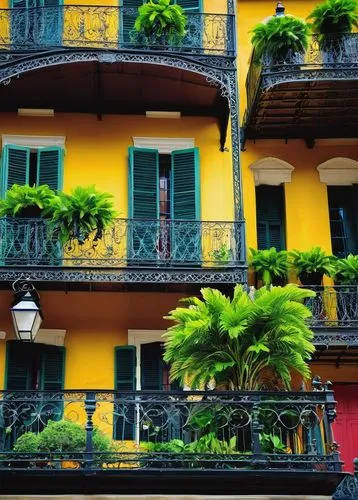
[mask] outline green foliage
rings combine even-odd
[[[328,255],[319,247],[314,247],[307,251],[292,250],[289,254],[290,260],[299,278],[302,274],[321,273],[330,276],[334,273],[335,265],[335,257]]]
[[[54,204],[57,197],[54,191],[50,189],[48,185],[34,186],[14,184],[7,192],[4,200],[0,200],[0,217],[8,216],[15,217],[23,217],[25,209],[36,209],[42,215],[51,217]]]
[[[144,35],[146,39],[154,43],[159,42],[179,43],[186,33],[185,29],[187,20],[186,16],[181,6],[177,4],[172,4],[170,0],[150,0],[138,8],[139,14],[135,22],[134,27],[136,32]]]
[[[279,62],[283,60],[290,54],[304,53],[308,46],[308,39],[309,27],[305,21],[293,16],[283,16],[271,17],[268,21],[260,23],[254,27],[252,31],[253,35],[251,41],[255,50],[255,61],[260,62],[265,55],[275,62]]]
[[[153,452],[180,453],[196,453],[229,454],[237,453],[236,446],[237,448],[237,440],[235,435],[228,441],[220,440],[213,431],[202,436],[197,440],[186,445],[182,440],[176,439],[170,441],[166,443],[148,443],[148,451]]]
[[[32,432],[26,432],[18,438],[13,448],[13,451],[23,453],[37,453],[39,450],[39,439],[38,435]]]
[[[93,185],[88,187],[78,187],[74,188],[71,194],[60,193],[54,207],[54,211],[52,221],[59,231],[59,237],[61,242],[65,243],[71,240],[78,240],[80,244],[86,240],[93,231],[97,231],[94,237],[95,241],[101,238],[104,230],[111,225],[116,214],[113,205],[111,194],[98,192]]]
[[[286,447],[285,445],[277,435],[273,434],[260,433],[259,437],[261,448],[262,453],[286,453]]]
[[[187,446],[182,440],[178,439],[173,439],[172,441],[166,442],[160,443],[162,442],[151,442],[147,443],[147,447],[148,451],[153,452],[179,453],[187,451],[186,450],[186,446]]]
[[[353,255],[351,254],[346,258],[337,259],[335,266],[335,270],[334,279],[337,284],[354,285],[358,285],[358,255]]]
[[[320,35],[321,41],[325,39],[326,35],[350,33],[352,31],[353,27],[358,28],[358,0],[327,0],[317,5],[308,18],[312,20],[312,30]]]
[[[306,319],[312,314],[303,303],[304,299],[315,295],[313,291],[301,289],[292,284],[284,287],[262,288],[251,297],[242,286],[236,285],[232,300],[216,289],[206,288],[201,289],[203,300],[196,297],[181,300],[185,305],[172,310],[166,318],[174,323],[165,334],[165,349],[164,360],[171,365],[170,377],[172,381],[177,380],[181,385],[188,384],[192,389],[203,388],[214,380],[216,384],[224,384],[235,390],[255,390],[267,387],[267,371],[271,374],[270,379],[277,378],[289,390],[291,378],[290,371],[295,370],[307,379],[310,375],[308,361],[314,349],[312,342],[313,334],[306,324]]]
[[[218,264],[224,264],[222,265],[228,264],[232,257],[232,253],[230,248],[225,244],[222,244],[219,248],[211,251],[209,255],[213,261],[214,262]]]
[[[262,279],[264,285],[268,286],[272,284],[274,278],[287,278],[288,262],[287,251],[283,250],[278,252],[274,246],[269,249],[257,250],[250,248],[251,255],[249,257],[249,265],[254,271],[258,273],[259,278]]]

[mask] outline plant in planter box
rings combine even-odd
[[[358,28],[358,0],[327,0],[315,7],[307,19],[312,20],[312,28],[314,32],[318,34],[318,38],[320,46],[323,51],[324,62],[333,62],[341,60],[349,48],[350,37],[346,35],[352,32],[353,28]],[[355,41],[352,49],[355,53]]]
[[[180,5],[172,3],[172,0],[150,0],[138,8],[139,14],[134,25],[134,29],[138,37],[138,42],[142,34],[144,40],[147,44],[170,45],[178,45],[186,34],[186,27],[187,19],[183,9]]]
[[[307,251],[292,250],[289,254],[291,263],[295,270],[298,277],[303,285],[314,285],[318,286],[322,284],[323,275],[331,276],[334,274],[335,264],[335,257],[331,255],[327,255],[320,247],[314,247]]]
[[[52,221],[59,232],[59,237],[62,243],[66,243],[72,240],[76,240],[81,244],[90,237],[91,232],[95,232],[93,240],[95,241],[101,238],[104,230],[112,224],[116,214],[114,209],[112,200],[113,196],[108,193],[102,193],[96,190],[93,185],[88,187],[78,187],[74,188],[71,194],[60,193],[57,201],[54,206]]]
[[[283,250],[277,251],[275,247],[269,249],[257,250],[250,248],[251,255],[249,257],[249,266],[256,272],[259,279],[261,279],[264,285],[269,287],[271,284],[280,285],[285,284],[287,278],[288,264],[287,251]]]
[[[305,21],[294,16],[287,15],[283,16],[272,16],[269,20],[260,23],[255,26],[252,31],[253,35],[251,39],[255,52],[255,62],[259,63],[265,58],[269,64],[281,64],[285,62],[301,62],[302,57],[308,46],[308,39],[309,27]]]
[[[334,280],[337,285],[351,285],[358,286],[358,255],[354,255],[350,254],[345,258],[337,259],[336,264],[335,262]]]
[[[50,189],[48,185],[34,186],[14,184],[7,192],[4,200],[0,200],[0,217],[8,216],[13,217],[51,217],[54,205],[57,198],[56,193]]]

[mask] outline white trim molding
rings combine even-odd
[[[39,343],[57,346],[64,346],[64,341],[66,333],[66,330],[58,329],[40,329],[37,334],[34,341],[35,343]]]
[[[160,154],[170,154],[174,151],[184,149],[190,149],[195,147],[195,138],[174,138],[152,137],[133,137],[133,143],[134,147],[143,148],[154,149],[158,150]]]
[[[136,390],[141,390],[141,354],[140,345],[155,342],[164,342],[162,336],[167,330],[138,330],[128,329],[128,345],[134,345],[136,348]]]
[[[23,146],[32,148],[51,147],[58,147],[65,148],[65,136],[42,136],[20,135],[10,135],[2,134],[2,148],[6,145],[12,145]]]
[[[292,174],[294,167],[285,161],[277,158],[271,157],[268,157],[258,160],[252,164],[248,167],[253,171],[255,184],[257,186],[262,185],[266,185],[277,186],[283,183],[290,183]]]
[[[335,157],[324,162],[317,166],[317,168],[321,182],[332,186],[346,186],[356,184],[358,183],[358,161],[343,157]]]

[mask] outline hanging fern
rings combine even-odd
[[[348,33],[352,32],[353,28],[358,28],[358,0],[326,0],[326,1],[316,6],[307,19],[312,20],[312,30],[320,36],[321,41],[325,39],[327,35]]]

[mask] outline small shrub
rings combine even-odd
[[[15,443],[14,448],[13,446],[13,451],[21,453],[37,453],[39,450],[39,436],[32,432],[26,432],[19,437]]]

